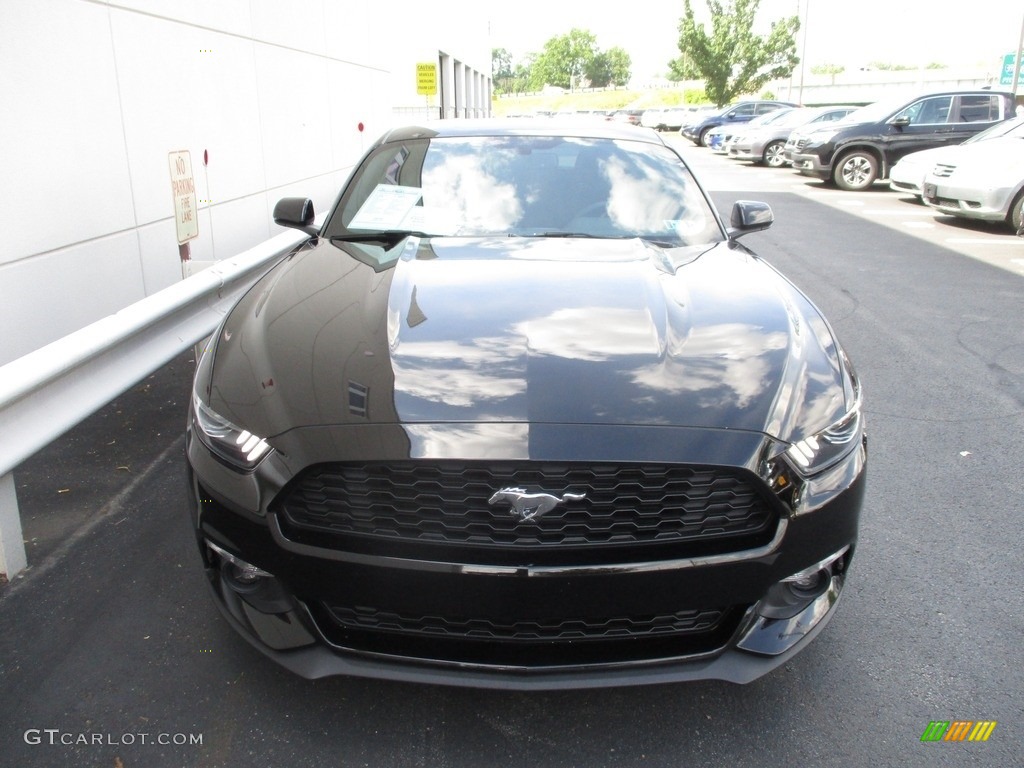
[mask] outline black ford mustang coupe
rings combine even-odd
[[[307,231],[311,240],[271,268],[228,313],[198,364],[186,440],[193,523],[215,599],[230,624],[265,654],[302,676],[349,675],[496,688],[572,688],[704,679],[749,682],[783,663],[807,644],[831,618],[853,556],[865,483],[866,444],[857,376],[828,323],[806,296],[736,239],[772,224],[768,205],[740,200],[725,224],[679,155],[654,132],[628,126],[455,120],[391,131],[378,140],[356,167],[322,226],[315,226],[311,201],[286,197],[275,208],[275,221]]]

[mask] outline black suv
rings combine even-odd
[[[1014,101],[1011,93],[987,90],[931,93],[909,100],[877,102],[851,114],[843,120],[818,129],[804,136],[792,137],[793,147],[787,146],[787,156],[791,150],[793,168],[802,174],[832,181],[842,189],[861,190],[869,188],[875,180],[887,178],[890,168],[904,155],[920,150],[959,143],[998,122],[1014,115]]]
[[[680,130],[681,135],[691,140],[698,146],[707,146],[706,141],[707,134],[711,129],[725,124],[746,123],[759,116],[775,111],[784,107],[795,107],[799,105],[790,102],[756,100],[736,103],[712,112],[698,112],[689,123],[683,124]]]

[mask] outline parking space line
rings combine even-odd
[[[863,211],[864,214],[874,216],[886,216],[901,217],[912,216],[933,218],[935,214],[931,210],[921,211],[914,211],[875,209],[868,209]]]
[[[990,239],[974,238],[946,238],[945,242],[951,244],[991,244],[1012,245],[1018,247],[1024,248],[1024,240],[1016,238],[997,239],[995,238]]]

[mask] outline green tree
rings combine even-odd
[[[514,76],[517,92],[518,93],[539,91],[543,89],[544,83],[536,66],[536,55],[530,54],[527,58],[516,65]]]
[[[836,75],[843,73],[845,70],[845,66],[834,64],[823,64],[812,66],[810,70],[812,74],[823,75],[831,75],[831,82],[834,86]]]
[[[614,47],[603,53],[609,63],[609,68],[611,72],[611,84],[617,86],[626,86],[631,78],[631,57],[625,50],[619,47]]]
[[[514,75],[512,68],[512,56],[505,48],[496,48],[492,50],[492,79],[494,83],[496,91],[504,93],[509,93]]]
[[[740,94],[755,92],[771,80],[789,77],[799,62],[796,52],[796,35],[800,26],[797,15],[772,22],[769,34],[763,37],[752,32],[760,0],[705,0],[711,15],[711,34],[707,33],[704,25],[696,23],[690,0],[684,0],[684,14],[679,24],[680,36],[678,45],[682,55],[669,64],[672,79],[704,79],[707,96],[718,106],[724,105]]]
[[[592,87],[605,87],[609,85],[622,86],[627,84],[631,76],[631,56],[623,49],[616,46],[606,51],[596,53],[585,74]]]
[[[504,48],[496,48],[492,50],[492,76],[494,79],[512,77],[512,55]]]
[[[572,90],[578,87],[591,66],[598,51],[594,35],[587,31],[574,28],[567,34],[552,38],[546,42],[543,50],[536,58],[531,69],[536,78],[545,84]]]
[[[918,69],[917,66],[901,64],[896,64],[876,61],[868,63],[868,68],[871,69],[881,71],[909,71]]]

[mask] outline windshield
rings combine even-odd
[[[793,112],[795,108],[780,108],[780,109],[760,115],[754,118],[747,123],[747,127],[751,128],[761,126],[775,124],[781,124],[787,116]]]
[[[902,107],[906,106],[907,98],[899,98],[880,101],[861,108],[852,112],[839,122],[846,124],[851,123],[857,123],[878,122],[887,118]]]
[[[326,238],[366,242],[404,235],[478,237],[483,236],[643,238],[665,246],[696,245],[725,239],[713,211],[680,157],[664,145],[641,141],[540,136],[418,138],[386,144],[374,151],[355,172],[325,230]]]

